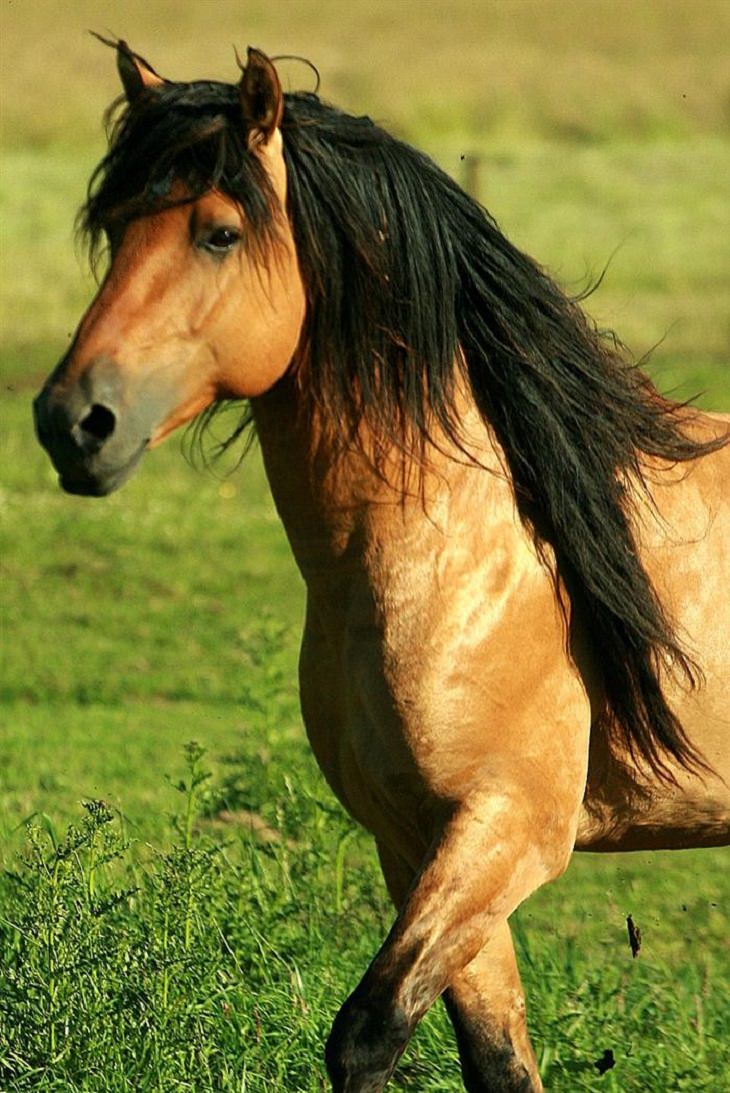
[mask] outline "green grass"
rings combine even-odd
[[[232,478],[222,481],[186,465],[174,442],[153,455],[125,490],[101,503],[69,498],[57,492],[44,456],[31,437],[27,394],[18,391],[5,405],[3,518],[6,615],[3,679],[6,723],[0,747],[0,847],[6,870],[0,892],[5,965],[15,970],[3,997],[6,1025],[0,1028],[0,1087],[15,1090],[322,1089],[321,1047],[329,1021],[386,934],[391,915],[369,842],[334,804],[306,746],[298,716],[295,671],[302,593],[255,454]],[[721,852],[576,857],[566,877],[529,900],[515,917],[518,947],[543,1074],[551,1090],[713,1089],[729,1061],[726,998],[730,983],[725,913],[730,892],[728,854]],[[56,900],[36,855],[26,867],[18,859],[27,839],[23,822],[34,815],[48,863],[67,823],[78,824],[81,799],[103,799],[114,809],[119,836],[134,842],[106,871],[108,909],[100,917],[86,898],[83,865],[70,865]],[[438,1006],[410,1048],[393,1088],[434,1091],[457,1089],[454,1047]],[[171,818],[183,811],[178,783],[184,772],[180,743],[193,737],[205,744],[212,773],[201,807],[191,859]],[[169,981],[164,1006],[163,909],[178,913],[192,869],[191,940],[185,950],[185,919],[168,919]],[[49,1048],[48,954],[33,941],[49,932],[57,953],[54,1049]],[[640,959],[632,962],[624,930],[628,911],[641,925],[645,940]],[[608,1047],[618,1064],[600,1080],[593,1065]],[[82,959],[88,966],[83,998],[78,994]],[[140,997],[129,999],[129,979],[140,984]]]
[[[338,1000],[346,994],[390,921],[371,848],[330,802],[297,745],[261,756],[247,740],[211,780],[197,748],[178,758],[164,794],[170,806],[162,850],[146,844],[126,819],[116,818],[106,805],[87,803],[85,817],[63,832],[44,815],[28,831],[26,857],[6,873],[0,933],[6,952],[6,977],[0,985],[0,1079],[8,1090],[307,1090],[324,1089],[319,1050]],[[724,976],[716,956],[727,944],[713,855],[698,852],[681,854],[683,890],[679,889],[676,856],[643,854],[633,858],[576,859],[565,879],[533,898],[513,920],[544,1077],[553,1090],[713,1090],[728,1061]],[[392,1085],[403,1090],[446,1091],[458,1086],[453,1044],[442,1012],[437,1006],[421,1027]],[[645,946],[636,962],[630,956],[623,922],[628,909],[642,926]],[[609,1047],[616,1056],[616,1068],[600,1079],[594,1063]]]
[[[304,593],[271,502],[257,453],[227,480],[191,469],[174,441],[151,455],[124,491],[100,503],[64,496],[32,434],[29,399],[66,344],[94,285],[73,250],[73,217],[101,148],[100,110],[118,92],[112,55],[81,33],[88,27],[120,33],[169,76],[235,76],[230,42],[308,55],[320,66],[326,97],[384,120],[460,176],[465,151],[481,156],[479,195],[511,238],[577,290],[611,260],[604,282],[587,305],[600,325],[614,328],[639,356],[658,342],[651,365],[662,388],[702,394],[703,405],[730,410],[728,327],[730,215],[724,185],[730,172],[724,63],[730,8],[725,2],[593,3],[452,3],[446,34],[441,2],[354,0],[303,0],[295,5],[208,3],[34,0],[2,11],[4,131],[0,281],[3,303],[0,527],[3,576],[2,729],[0,736],[0,889],[0,1089],[49,1093],[181,1090],[309,1091],[325,1089],[320,1051],[330,1020],[378,947],[392,919],[371,845],[335,804],[306,746],[298,709],[295,671]],[[513,918],[533,1035],[547,1088],[555,1093],[717,1090],[730,1067],[729,853],[725,851],[576,857],[565,877],[531,898]],[[392,1087],[434,1093],[459,1089],[452,1036],[440,1007],[434,1007],[401,1064]],[[182,745],[195,738],[208,750],[195,769],[212,771],[194,792],[195,823],[186,823],[190,783]],[[645,940],[639,959],[631,960],[624,921],[631,911]],[[601,1077],[593,1064],[610,1047],[617,1065]],[[286,80],[308,87],[307,71],[289,63]],[[112,811],[87,813],[80,802],[102,799]]]

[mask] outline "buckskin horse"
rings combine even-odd
[[[92,178],[81,219],[93,249],[108,241],[109,268],[65,355],[35,401],[36,429],[69,493],[101,496],[119,487],[146,452],[184,423],[231,400],[245,400],[236,435],[252,423],[261,445],[269,482],[308,593],[300,667],[301,705],[310,742],[332,790],[375,839],[397,917],[385,943],[334,1021],[325,1061],[335,1091],[374,1093],[385,1086],[419,1018],[443,994],[456,1033],[465,1088],[474,1091],[540,1090],[508,920],[521,901],[564,870],[573,851],[714,846],[729,841],[728,742],[730,631],[729,420],[668,401],[539,266],[508,243],[489,215],[428,159],[363,117],[351,117],[309,93],[283,93],[273,63],[250,49],[238,83],[167,81],[122,41],[114,44],[124,92],[107,153]]]

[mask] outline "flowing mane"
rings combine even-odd
[[[363,417],[383,450],[397,443],[419,459],[437,434],[463,445],[454,392],[466,382],[480,413],[493,429],[505,453],[519,510],[539,544],[551,544],[572,594],[581,600],[599,646],[606,696],[605,731],[621,739],[661,777],[669,777],[667,755],[698,771],[704,765],[663,696],[659,671],[671,665],[694,687],[700,674],[682,645],[640,562],[631,528],[628,480],[643,486],[643,457],[689,461],[724,442],[696,443],[683,431],[686,410],[662,398],[612,337],[597,331],[578,305],[534,262],[509,243],[490,215],[424,156],[365,118],[349,116],[311,94],[286,94],[282,129],[288,174],[289,208],[308,304],[301,346],[293,363],[303,400],[326,410],[353,437]],[[105,232],[114,242],[115,225],[181,200],[172,183],[181,181],[189,198],[218,187],[242,205],[250,233],[249,245],[262,255],[275,255],[277,228],[273,193],[257,157],[248,152],[234,85],[204,81],[188,84],[169,83],[123,110],[112,131],[109,151],[93,176],[80,222],[95,252]]]

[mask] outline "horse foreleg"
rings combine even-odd
[[[377,1093],[384,1088],[418,1020],[438,996],[451,986],[449,1004],[456,1021],[465,1076],[471,1090],[533,1090],[541,1088],[524,1028],[522,995],[506,923],[507,916],[536,888],[564,870],[572,850],[578,801],[538,787],[531,778],[523,785],[501,783],[464,801],[449,821],[404,901],[389,936],[365,976],[337,1015],[326,1049],[327,1065],[335,1093]],[[488,989],[501,977],[500,985],[491,1003]]]
[[[484,1093],[489,1090],[500,1091],[541,1090],[542,1086],[527,1029],[525,1000],[508,923],[504,920],[474,959],[451,982],[443,998],[455,1031],[465,1088],[471,1093]],[[378,850],[381,866],[388,890],[397,909],[404,903],[415,874],[401,858],[379,843]]]

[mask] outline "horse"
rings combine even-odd
[[[396,918],[387,938],[334,1021],[324,1055],[334,1091],[375,1093],[385,1088],[418,1020],[441,995],[454,1025],[464,1085],[470,1091],[541,1090],[508,917],[531,893],[563,872],[573,852],[721,846],[729,841],[730,561],[730,419],[662,398],[618,341],[601,332],[540,266],[509,243],[489,214],[426,157],[363,117],[350,116],[311,93],[282,91],[275,64],[250,48],[236,83],[168,81],[123,41],[113,42],[123,89],[105,156],[94,173],[80,217],[93,254],[108,244],[107,270],[67,352],[34,402],[36,429],[68,493],[101,497],[120,486],[147,452],[185,422],[206,422],[219,408],[242,402],[231,441],[255,429],[271,490],[308,592],[299,670],[302,714],[312,749],[335,795],[374,838]]]

